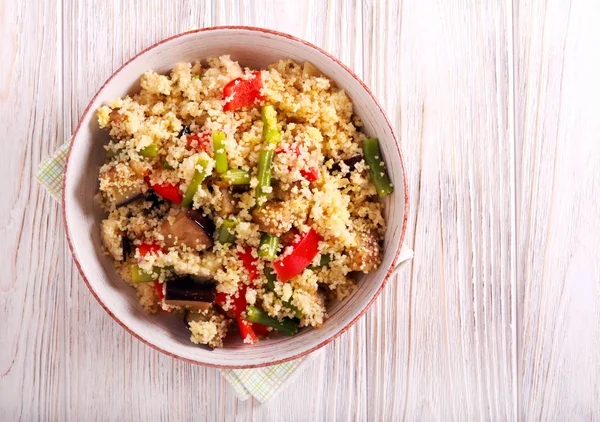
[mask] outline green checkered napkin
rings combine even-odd
[[[297,369],[315,357],[316,352],[304,357],[284,363],[256,369],[222,369],[221,372],[234,389],[239,399],[245,400],[252,396],[261,402],[266,402],[283,386],[294,378],[292,374],[298,374]],[[56,150],[54,154],[48,157],[41,162],[38,169],[37,179],[56,200],[61,201],[64,167],[70,143],[69,140]],[[402,250],[400,257],[400,262],[412,258],[412,250]]]

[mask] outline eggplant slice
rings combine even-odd
[[[216,296],[216,293],[214,284],[201,284],[197,283],[190,277],[185,276],[166,281],[165,295],[164,302],[168,305],[181,307],[192,310],[201,311],[205,311],[210,308]]]
[[[348,173],[352,172],[355,168],[356,164],[363,160],[363,156],[362,155],[358,155],[353,157],[343,160],[342,161],[349,169]],[[331,170],[332,174],[334,172],[341,172],[341,165],[339,161],[332,166]]]
[[[190,209],[187,213],[181,213],[175,217],[175,221],[171,224],[168,219],[165,219],[160,226],[160,231],[164,238],[165,246],[172,247],[178,245],[185,245],[193,249],[200,251],[210,248],[214,244],[212,236],[214,232],[214,223],[209,219],[205,217],[198,211]]]

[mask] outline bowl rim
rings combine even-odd
[[[245,369],[265,367],[283,363],[303,357],[325,346],[340,336],[356,323],[374,303],[384,289],[396,266],[404,241],[407,226],[409,206],[408,187],[404,158],[394,130],[386,114],[378,100],[366,84],[347,66],[336,57],[323,49],[307,41],[292,35],[271,29],[251,26],[231,25],[213,26],[191,30],[168,37],[144,49],[129,59],[110,75],[95,93],[84,110],[72,135],[65,161],[61,200],[63,225],[71,255],[80,274],[92,295],[101,306],[111,317],[115,321],[130,334],[145,344],[164,354],[177,359],[194,364],[223,369]],[[391,263],[379,287],[367,304],[356,316],[336,333],[309,349],[285,358],[263,363],[244,365],[223,365],[205,362],[200,360],[187,358],[163,349],[159,346],[150,342],[133,331],[113,313],[108,308],[95,292],[85,274],[81,264],[77,258],[67,222],[66,211],[66,176],[72,149],[83,121],[90,111],[91,107],[100,93],[113,78],[138,57],[163,44],[182,37],[202,32],[219,31],[224,30],[242,30],[259,33],[265,33],[285,38],[305,45],[325,55],[352,76],[373,100],[389,129],[398,152],[404,183],[404,215],[399,246]]]

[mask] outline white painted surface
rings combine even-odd
[[[0,1],[0,132],[4,159],[0,171],[0,267],[4,269],[0,288],[0,420],[358,420],[600,420],[600,138],[596,101],[600,94],[600,3],[589,1],[437,1],[433,0],[373,1],[281,1],[277,0],[199,1],[32,2]],[[74,268],[63,235],[58,205],[41,190],[32,177],[39,161],[69,136],[89,99],[105,79],[128,58],[157,41],[189,27],[219,24],[246,24],[278,29],[306,39],[335,54],[362,77],[382,102],[402,140],[410,187],[411,205],[407,241],[416,254],[361,321],[316,358],[297,380],[269,403],[239,402],[216,370],[183,363],[159,354],[128,335],[95,302]]]

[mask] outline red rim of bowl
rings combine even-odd
[[[219,368],[238,369],[245,369],[263,367],[282,363],[302,357],[330,343],[346,331],[359,320],[373,304],[385,287],[395,268],[404,240],[406,229],[409,209],[408,190],[404,160],[397,138],[386,114],[378,101],[366,84],[348,67],[331,54],[309,42],[288,34],[268,29],[248,26],[216,26],[181,33],[165,39],[145,49],[128,60],[108,78],[93,96],[83,113],[72,136],[64,168],[65,176],[62,185],[63,190],[61,203],[62,209],[63,223],[70,251],[79,272],[91,293],[106,312],[120,325],[128,332],[136,338],[151,347],[167,355],[190,363]],[[335,334],[310,349],[289,357],[265,363],[248,365],[218,365],[191,359],[169,352],[150,342],[134,332],[107,308],[91,286],[76,255],[71,239],[66,217],[65,197],[66,177],[69,160],[74,142],[84,118],[99,94],[112,79],[124,68],[135,59],[158,46],[175,39],[200,32],[217,31],[220,30],[242,30],[266,33],[289,39],[307,46],[320,52],[336,63],[352,76],[372,98],[388,126],[399,154],[404,183],[404,217],[399,247],[385,276],[380,286],[366,306],[360,311],[356,317]]]

